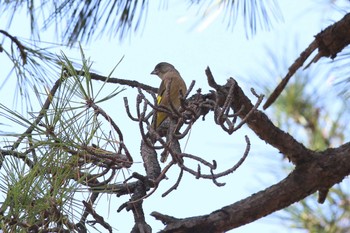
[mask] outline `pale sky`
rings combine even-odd
[[[269,32],[258,30],[257,35],[248,40],[245,35],[241,19],[236,24],[233,30],[228,29],[222,15],[217,14],[223,9],[216,9],[208,18],[196,24],[200,18],[195,9],[189,11],[187,1],[168,0],[168,10],[159,9],[159,5],[154,1],[150,3],[146,23],[140,30],[121,43],[118,39],[104,36],[82,45],[86,55],[93,61],[92,70],[107,76],[123,55],[123,60],[113,73],[112,77],[135,80],[157,87],[160,83],[159,79],[149,74],[160,60],[170,62],[178,69],[189,86],[191,80],[196,80],[195,90],[201,87],[205,93],[210,89],[206,82],[205,69],[209,65],[217,82],[223,85],[228,77],[235,77],[242,88],[247,94],[252,86],[258,91],[263,91],[251,80],[260,78],[251,76],[253,70],[257,75],[263,64],[270,65],[263,54],[267,46],[277,51],[282,51],[296,41],[300,50],[291,55],[280,52],[285,59],[292,62],[305,46],[313,40],[313,36],[330,23],[329,18],[336,20],[342,16],[338,13],[333,13],[317,1],[279,1],[285,22],[273,23],[274,28]],[[261,141],[247,127],[229,136],[213,124],[212,115],[208,115],[206,121],[197,123],[193,128],[185,149],[185,138],[181,144],[187,153],[195,154],[210,161],[214,159],[218,162],[218,172],[235,164],[244,152],[244,135],[248,135],[252,144],[251,152],[246,161],[236,172],[220,180],[227,183],[225,187],[216,187],[212,182],[205,180],[198,180],[186,173],[179,188],[166,197],[161,199],[161,194],[173,185],[177,178],[178,169],[172,169],[168,175],[169,179],[162,182],[158,190],[144,202],[144,211],[148,222],[155,232],[163,228],[163,224],[149,215],[153,210],[180,218],[209,213],[247,197],[279,181],[284,176],[281,172],[281,158],[278,152]],[[135,103],[136,90],[130,88],[101,106],[113,117],[124,133],[125,141],[136,163],[129,172],[138,171],[144,173],[139,153],[140,139],[136,123],[128,120],[121,97],[128,96],[130,104]],[[100,201],[97,211],[106,210],[105,219],[120,232],[129,232],[133,225],[132,213],[128,213],[124,210],[120,213],[115,212],[128,197],[118,198],[106,195]],[[303,232],[289,229],[272,215],[232,231],[241,233]],[[28,21],[25,13],[15,19],[9,33],[18,37],[29,38]],[[0,92],[1,103],[11,108],[14,82],[13,77]],[[0,53],[1,77],[3,77],[10,71],[10,65]],[[53,28],[42,34],[41,40],[49,42],[57,42]],[[65,48],[61,50],[71,57],[80,59],[79,50]],[[276,85],[278,77],[270,77],[271,87]],[[121,175],[117,179],[118,183],[124,180]],[[277,171],[274,176],[271,171]],[[5,20],[3,15],[0,20]],[[6,25],[1,25],[2,30]],[[124,171],[127,177],[128,172]]]

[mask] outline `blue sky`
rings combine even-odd
[[[112,69],[124,55],[123,60],[112,75],[114,77],[139,81],[157,87],[161,81],[150,73],[159,61],[166,61],[174,64],[189,85],[192,80],[196,80],[195,90],[201,87],[204,92],[209,91],[204,70],[209,65],[217,82],[223,84],[227,78],[234,77],[247,93],[252,86],[258,91],[263,91],[262,87],[255,86],[254,80],[261,77],[251,77],[252,70],[258,75],[264,63],[267,67],[270,63],[264,53],[268,47],[279,52],[283,59],[292,62],[305,46],[313,40],[313,36],[330,23],[329,18],[338,19],[342,16],[316,1],[279,1],[285,22],[274,23],[271,31],[259,31],[255,37],[247,39],[240,19],[232,29],[227,30],[227,25],[222,16],[218,16],[211,24],[196,23],[200,18],[195,8],[189,10],[186,1],[169,0],[167,9],[161,9],[155,1],[150,4],[146,23],[140,30],[123,41],[105,35],[86,44],[82,44],[86,55],[93,61],[92,69],[103,75],[108,75]],[[197,180],[186,173],[178,189],[163,199],[160,195],[175,183],[179,171],[175,168],[168,174],[169,180],[162,182],[158,190],[144,202],[144,209],[148,222],[155,231],[162,229],[162,224],[148,215],[154,210],[180,218],[209,213],[217,209],[240,200],[277,182],[283,175],[281,171],[281,160],[277,151],[261,141],[246,127],[229,136],[213,125],[212,116],[208,116],[206,121],[197,123],[193,128],[185,149],[185,139],[182,145],[186,152],[195,154],[209,160],[215,159],[218,163],[220,171],[236,163],[244,151],[244,135],[248,135],[252,143],[252,148],[247,160],[236,172],[220,180],[228,184],[224,187],[218,188],[209,181]],[[133,89],[129,89],[101,106],[116,120],[124,134],[126,143],[137,163],[132,168],[130,172],[137,171],[142,172],[143,168],[139,154],[140,138],[137,128],[137,123],[129,121],[123,107],[122,97],[127,96],[130,103],[134,103],[137,92]],[[99,201],[104,204],[97,208],[106,212],[105,218],[120,232],[129,232],[133,224],[131,213],[115,211],[128,197],[118,199],[114,196],[110,197],[106,196]],[[286,228],[273,215],[234,230],[233,232],[302,232]],[[8,31],[19,37],[29,38],[28,21],[25,12],[17,17]],[[0,94],[1,103],[11,107],[12,101],[8,101],[13,94],[14,78],[5,85]],[[55,33],[55,28],[43,32],[41,40],[58,43]],[[1,77],[7,74],[11,65],[0,55]],[[61,50],[71,57],[79,59],[79,50],[65,48]],[[299,51],[289,54],[283,52],[284,48],[292,45],[297,41]],[[270,77],[268,85],[275,86],[279,77]],[[120,176],[117,181],[122,181],[124,177]],[[0,20],[5,20],[3,15]],[[276,170],[275,174],[270,170]]]

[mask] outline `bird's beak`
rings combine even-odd
[[[158,71],[154,70],[149,74],[156,75],[158,74]]]

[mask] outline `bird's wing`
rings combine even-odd
[[[160,105],[162,101],[163,97],[163,96],[165,93],[166,85],[164,80],[163,79],[158,90],[157,97],[157,104]]]
[[[165,95],[166,95],[166,85],[164,80],[162,80],[161,84],[158,91],[157,98],[157,105],[160,106],[166,106],[168,105],[168,101]],[[159,111],[155,111],[155,113],[152,122],[154,129],[158,128],[161,123],[166,119],[167,115],[166,113]]]
[[[176,110],[180,107],[181,103],[180,98],[180,90],[182,91],[183,95],[186,94],[187,89],[185,83],[181,77],[178,73],[179,72],[169,72],[169,73],[165,75],[159,88],[157,98],[157,102],[158,106],[162,106],[168,108],[171,112],[171,110],[173,106]],[[155,124],[155,128],[156,128],[167,118],[168,114],[164,112],[158,111],[157,112],[156,120]],[[169,93],[167,92],[167,88],[171,88],[170,89]]]
[[[169,95],[167,96],[170,96],[172,106],[176,109],[180,107],[180,99],[181,95],[180,94],[180,89],[182,93],[185,96],[187,89],[186,85],[184,81],[176,70],[172,72],[168,72],[164,77],[164,83],[165,89],[169,86],[170,90],[169,94],[167,94],[167,91],[164,92],[163,97]],[[166,100],[167,102],[164,101],[162,105],[169,107],[170,107],[170,102],[167,97]]]

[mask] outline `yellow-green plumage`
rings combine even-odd
[[[180,90],[183,95],[186,94],[187,88],[185,83],[181,76],[174,66],[170,64],[165,62],[160,62],[151,73],[157,75],[162,81],[158,90],[157,98],[157,102],[158,106],[162,106],[165,107],[171,111],[171,104],[177,110],[181,105],[180,97],[181,98]],[[157,111],[152,123],[154,128],[157,129],[161,124],[169,115],[165,112]],[[166,88],[170,88],[168,95]]]

